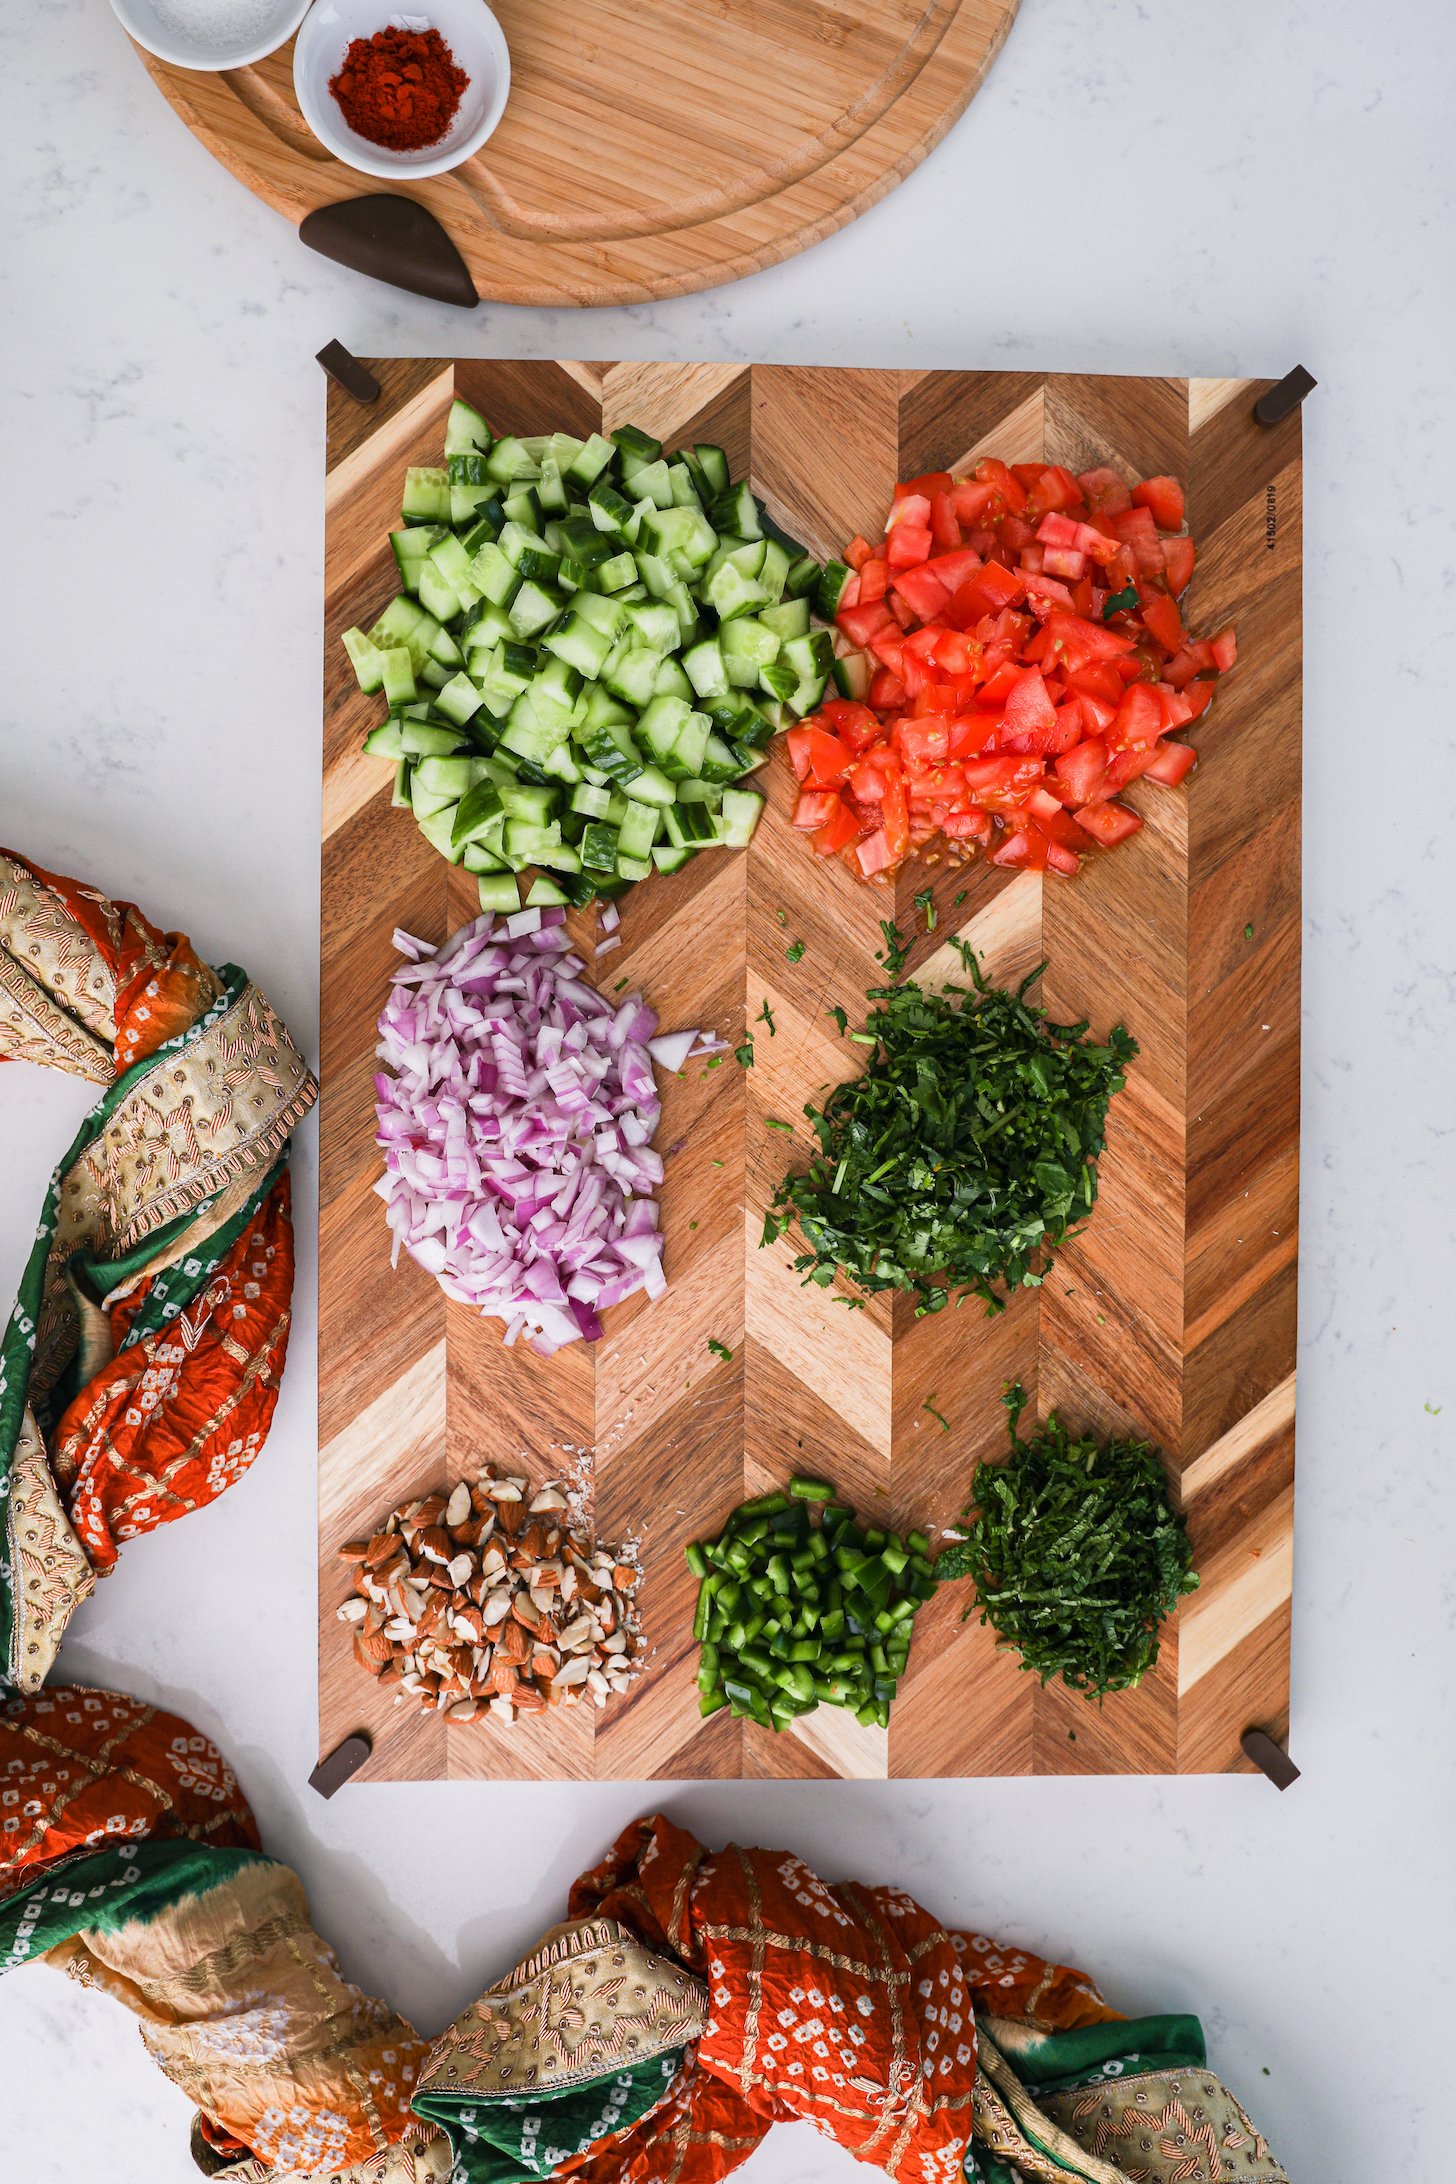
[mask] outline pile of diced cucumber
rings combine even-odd
[[[393,547],[403,587],[368,633],[352,628],[343,637],[362,691],[384,693],[389,717],[365,738],[365,750],[396,763],[395,797],[441,854],[479,876],[482,909],[518,908],[517,873],[534,871],[526,905],[586,902],[683,863],[702,847],[748,843],[764,799],[741,783],[762,763],[773,734],[819,705],[833,661],[829,632],[811,626],[811,598],[836,579],[774,526],[746,484],[732,484],[722,449],[703,445],[665,457],[660,441],[630,426],[605,436],[496,437],[473,406],[456,399],[447,424],[444,467],[410,468]]]

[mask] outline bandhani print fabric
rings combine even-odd
[[[0,1685],[34,1692],[47,1678],[68,1616],[115,1561],[120,1544],[213,1500],[249,1466],[269,1429],[286,1352],[294,1271],[286,1145],[317,1094],[314,1079],[261,992],[233,965],[210,969],[180,934],[158,932],[139,910],[0,850],[0,1056],[58,1067],[97,1083],[101,1095],[51,1179],[16,1303],[0,1340]]]
[[[289,1868],[261,1854],[252,1817],[230,1767],[211,1742],[177,1718],[114,1693],[54,1687],[0,1704],[0,1972],[42,1958],[133,2010],[152,2058],[197,2106],[193,2153],[203,2170],[253,2184],[275,2177],[348,2178],[355,2184],[427,2184],[448,2170],[448,2145],[410,2107],[426,2044],[386,2005],[349,1984],[310,1923],[302,1886]]]
[[[898,1889],[826,1883],[792,1853],[731,1847],[715,1854],[661,1816],[639,1820],[572,1892],[569,1916],[434,2043],[342,1978],[332,1952],[312,1928],[297,1876],[264,1854],[232,1770],[212,1744],[181,1720],[113,1693],[56,1687],[0,1705],[0,1973],[42,1958],[132,2009],[152,2057],[196,2106],[192,2153],[203,2172],[242,2184],[531,2184],[551,2176],[592,2184],[712,2184],[742,2164],[777,2120],[803,2119],[900,2184],[1279,2184],[1290,2182],[1248,2116],[1208,2067],[1201,2029],[1191,2016],[1121,2020],[1083,1974],[974,1934],[948,1931]]]

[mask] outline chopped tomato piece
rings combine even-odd
[[[930,529],[937,548],[942,551],[952,551],[960,546],[960,528],[948,482],[946,489],[937,489],[930,494]]]
[[[952,489],[952,498],[958,520],[965,529],[974,528],[984,520],[995,498],[995,486],[975,479],[963,479],[955,482]]]
[[[949,757],[949,721],[928,716],[918,719],[907,717],[901,720],[892,732],[894,742],[906,764],[922,765],[945,760]]]
[[[1177,654],[1182,648],[1184,635],[1181,616],[1175,599],[1168,592],[1152,592],[1142,601],[1142,619],[1145,626],[1168,653]]]
[[[836,617],[838,625],[855,645],[869,647],[878,635],[893,625],[893,618],[880,601],[841,610]]]
[[[831,786],[844,778],[853,762],[853,754],[835,735],[810,723],[802,723],[788,731],[787,738],[790,760],[800,781],[811,780],[815,785]]]
[[[872,556],[864,561],[859,571],[859,604],[867,605],[883,599],[887,588],[888,572],[887,565],[882,556]]]
[[[907,701],[907,693],[903,684],[889,668],[882,666],[876,670],[871,679],[868,694],[870,705],[880,713],[891,713],[902,707]]]
[[[1107,769],[1099,790],[1099,797],[1109,797],[1120,791],[1149,770],[1157,753],[1157,745],[1133,745],[1113,753],[1109,758]]]
[[[1177,532],[1182,528],[1185,511],[1184,493],[1180,482],[1172,476],[1162,475],[1141,481],[1132,491],[1133,503],[1147,508],[1160,530]]]
[[[978,464],[974,475],[977,482],[993,487],[993,500],[998,498],[1012,515],[1018,514],[1026,505],[1026,491],[1005,463],[995,458],[986,458]]]
[[[1131,493],[1117,471],[1103,466],[1078,475],[1078,483],[1090,508],[1111,515],[1131,505]]]
[[[842,698],[830,698],[822,704],[818,718],[854,750],[864,749],[879,734],[879,724],[876,714],[869,705]]]
[[[1194,541],[1189,537],[1175,536],[1162,540],[1166,580],[1173,595],[1181,594],[1192,577],[1196,555]]]
[[[1146,770],[1146,777],[1167,786],[1178,786],[1197,761],[1197,752],[1190,746],[1174,742],[1163,742],[1157,748]]]
[[[1109,747],[1115,750],[1154,742],[1164,729],[1163,713],[1153,689],[1147,684],[1138,682],[1128,688],[1106,733]]]
[[[1006,835],[1001,844],[993,853],[991,861],[998,866],[1040,871],[1045,869],[1048,861],[1048,840],[1035,826],[1017,829]]]
[[[980,557],[970,548],[959,548],[953,551],[944,552],[934,556],[927,562],[926,568],[934,573],[949,594],[981,567]]]
[[[931,498],[937,492],[950,493],[954,482],[948,472],[937,471],[894,485],[893,500],[897,502],[909,497]]]
[[[845,549],[843,558],[850,568],[859,571],[873,553],[873,548],[862,536],[856,535]]]
[[[1004,734],[1007,738],[1037,735],[1055,727],[1056,712],[1040,669],[1033,665],[1017,674],[1007,695],[1004,716]]]
[[[1092,802],[1097,795],[1107,767],[1107,750],[1099,739],[1090,739],[1058,755],[1055,768],[1049,778],[1049,785],[1061,803],[1075,807]]]
[[[1076,810],[1075,819],[1095,841],[1105,848],[1113,847],[1140,829],[1144,823],[1136,813],[1119,803],[1096,801]]]
[[[861,823],[855,813],[842,798],[836,796],[832,798],[833,809],[813,835],[811,847],[818,856],[831,856],[847,848],[861,832]]]
[[[975,806],[948,815],[942,825],[942,831],[952,840],[988,842],[994,831],[991,815]]]
[[[886,544],[886,559],[891,569],[902,569],[917,566],[929,556],[933,543],[932,535],[928,527],[903,521],[888,532]]]
[[[916,618],[923,622],[933,622],[943,611],[949,596],[947,588],[930,564],[902,570],[895,577],[893,591],[909,607]]]
[[[891,850],[884,830],[880,829],[870,835],[850,853],[861,875],[867,878],[893,867],[898,860]]]
[[[1219,673],[1225,673],[1234,666],[1237,656],[1236,632],[1231,624],[1208,642],[1213,665]]]
[[[837,808],[842,808],[842,801],[835,791],[805,788],[798,797],[791,823],[798,830],[813,831],[821,827],[830,819]]]
[[[906,525],[916,528],[928,527],[930,516],[930,497],[913,486],[902,493],[897,492],[886,522],[886,537],[895,528]]]

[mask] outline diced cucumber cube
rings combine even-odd
[[[488,475],[502,485],[509,485],[520,479],[532,479],[538,474],[538,465],[520,439],[507,435],[496,440],[487,457]]]
[[[673,781],[659,768],[649,765],[641,769],[636,776],[625,784],[625,792],[628,800],[664,809],[676,801],[676,791]]]
[[[697,644],[683,655],[682,665],[698,697],[711,697],[723,695],[728,690],[728,679],[722,651],[717,641],[710,639]]]
[[[481,840],[500,817],[504,809],[499,787],[492,779],[476,780],[461,797],[452,830],[452,842],[458,846]]]
[[[718,838],[726,847],[746,847],[754,832],[765,803],[764,797],[756,791],[724,788],[719,819]]]
[[[554,881],[542,874],[535,877],[528,888],[525,899],[525,907],[530,908],[563,905],[568,903],[569,897],[563,888]]]
[[[401,724],[397,719],[391,718],[370,731],[364,738],[363,749],[369,755],[398,762],[405,756]]]
[[[453,754],[459,750],[461,738],[457,731],[429,722],[406,717],[400,721],[401,742],[405,755],[415,758]]]
[[[353,627],[344,632],[341,640],[353,667],[360,690],[368,694],[376,693],[382,686],[383,672],[379,649],[359,628]]]
[[[449,478],[445,467],[412,466],[407,469],[401,512],[407,523],[450,523]]]
[[[542,640],[543,648],[579,671],[582,675],[593,678],[598,676],[612,649],[612,640],[575,611],[562,625],[549,632]]]
[[[518,883],[514,874],[508,871],[481,875],[478,884],[478,893],[481,910],[485,912],[512,913],[520,908],[520,896]]]
[[[405,646],[387,648],[380,653],[381,679],[386,700],[392,707],[413,702],[418,695],[413,663],[410,652]]]
[[[615,828],[603,822],[590,822],[584,832],[577,848],[583,871],[610,872],[615,868],[619,837]]]
[[[661,816],[659,807],[642,801],[634,801],[629,803],[618,829],[618,863],[624,858],[642,859],[648,856],[660,830]]]
[[[480,708],[483,701],[481,693],[465,673],[457,673],[437,692],[434,702],[436,709],[463,726]]]
[[[448,803],[436,811],[421,814],[418,795],[414,804],[416,819],[421,831],[434,848],[452,864],[460,861],[461,851],[453,843],[453,829],[456,807],[453,803]]]
[[[615,451],[612,442],[594,431],[571,462],[565,474],[568,479],[585,488],[590,488],[600,475],[614,459]]]
[[[447,420],[444,448],[447,457],[476,450],[489,451],[493,437],[485,418],[470,404],[457,396],[452,403]]]

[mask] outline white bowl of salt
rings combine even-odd
[[[267,57],[294,36],[312,0],[110,0],[115,14],[132,38],[159,59],[197,72],[239,68]]]

